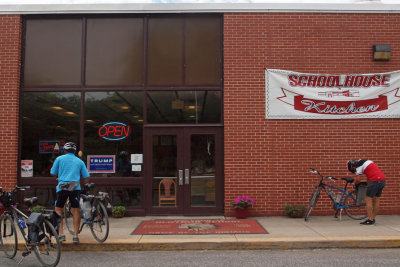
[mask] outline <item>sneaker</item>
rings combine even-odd
[[[74,244],[78,244],[79,243],[79,239],[78,236],[73,236],[73,239],[72,240]]]
[[[359,223],[362,225],[375,225],[375,220],[376,219],[372,220],[367,219],[366,221]]]
[[[64,235],[60,235],[59,237],[59,241],[62,242],[66,241],[66,236]]]

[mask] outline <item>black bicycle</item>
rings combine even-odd
[[[332,181],[339,179],[332,176],[324,176],[320,174],[316,169],[311,168],[311,172],[320,176],[320,180],[319,185],[314,188],[311,198],[309,202],[308,208],[304,218],[306,222],[307,221],[313,208],[314,208],[319,198],[321,190],[324,189],[330,198],[333,203],[333,207],[335,211],[335,218],[344,210],[347,215],[352,219],[361,220],[366,218],[367,214],[365,200],[365,194],[361,193],[359,186],[364,186],[365,183],[360,183],[358,186],[357,184],[351,192],[347,191],[348,184],[354,182],[354,178],[348,177],[342,178],[340,179],[346,181],[345,187],[342,189],[328,184],[323,182],[325,178]],[[334,190],[337,192],[335,194]]]
[[[26,233],[26,225],[29,224],[28,216],[18,209],[16,208],[17,200],[17,192],[18,190],[22,191],[31,187],[28,186],[16,186],[12,191],[3,191],[1,186],[0,189],[0,201],[6,209],[0,218],[0,240],[3,251],[8,258],[14,258],[16,255],[18,247],[18,239],[15,224],[17,225],[24,240],[26,251],[22,252],[23,257],[18,264],[33,251],[40,262],[43,266],[55,266],[59,263],[61,255],[61,247],[58,234],[51,220],[56,215],[51,213],[36,214],[39,218],[37,227],[37,231],[34,240],[31,229]],[[38,199],[36,196],[31,198],[25,198],[24,202],[26,205],[31,207]]]
[[[100,192],[96,195],[90,194],[86,194],[94,187],[95,183],[84,184],[84,189],[80,195],[81,211],[83,220],[79,229],[79,234],[85,225],[89,227],[91,231],[94,238],[99,242],[103,242],[107,239],[109,232],[109,223],[108,214],[105,206],[103,203],[107,202],[108,194],[106,193]],[[64,208],[64,218],[65,224],[69,232],[72,234],[74,233],[73,216],[71,210],[71,206],[69,200],[68,200]]]

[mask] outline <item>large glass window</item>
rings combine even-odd
[[[143,138],[142,132],[143,126],[143,92],[138,92],[115,91],[111,92],[87,92],[85,95],[85,119],[84,133],[85,143],[84,157],[87,161],[87,156],[96,156],[100,155],[111,156],[115,156],[115,173],[103,172],[93,173],[92,176],[104,176],[135,177],[142,176],[143,172],[143,148],[142,144]]]
[[[143,70],[143,18],[89,18],[87,21],[87,40],[86,63],[86,84],[90,86],[103,85],[121,85],[125,86],[142,84]]]
[[[178,17],[163,17],[161,18],[150,18],[149,21],[149,66],[148,81],[149,85],[181,85],[183,82],[183,30],[183,19]]]
[[[62,19],[58,18],[56,19],[32,19],[26,20],[25,54],[24,71],[24,82],[25,86],[41,86],[58,85],[69,86],[81,84],[82,32],[82,20],[66,18]]]
[[[21,175],[26,177],[37,176],[50,176],[50,169],[56,157],[62,153],[62,147],[65,142],[71,141],[79,144],[80,138],[80,116],[81,94],[76,92],[54,92],[50,93],[40,92],[34,93],[24,93],[22,107],[22,143],[21,158],[26,165],[26,171]],[[30,167],[30,161],[33,165],[33,174],[31,174]]]
[[[147,122],[150,123],[221,123],[221,110],[222,100],[220,91],[151,91],[147,93]]]

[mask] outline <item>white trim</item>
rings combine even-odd
[[[0,14],[44,14],[67,13],[247,13],[254,12],[259,13],[296,12],[319,13],[400,13],[400,4],[384,4],[380,3],[362,4],[326,4],[316,3],[312,4],[308,3],[116,3],[82,4],[0,4]]]

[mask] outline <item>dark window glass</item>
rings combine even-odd
[[[111,186],[113,187],[106,186],[108,187],[95,187],[94,189],[94,193],[101,192],[106,192],[108,193],[111,200],[111,204],[114,206],[137,207],[141,207],[142,205],[141,188],[139,187],[123,186]]]
[[[150,123],[221,123],[221,108],[222,100],[220,91],[152,91],[147,93],[147,122]]]
[[[84,130],[85,144],[84,158],[87,162],[87,156],[100,155],[115,156],[116,173],[91,173],[91,176],[100,176],[107,177],[111,176],[128,177],[138,177],[143,175],[143,149],[142,145],[143,113],[142,115],[143,92],[87,92],[85,95],[85,126]],[[109,140],[104,138],[112,137],[111,131],[118,131],[116,134],[122,137],[129,133],[126,138],[119,140]],[[108,126],[116,126],[115,122],[125,124],[124,128],[111,128]],[[107,123],[107,127],[101,127]]]
[[[81,82],[81,64],[82,42],[82,19],[27,19],[26,24],[25,59],[24,68],[24,84],[27,86],[67,85],[79,85]]]
[[[220,17],[195,17],[186,19],[185,36],[185,46],[186,74],[185,78],[188,85],[219,85],[221,77],[221,32]]]
[[[87,21],[87,43],[86,66],[86,84],[91,86],[96,85],[141,85],[143,73],[143,18],[89,18]]]
[[[149,38],[148,45],[149,49],[148,62],[148,81],[149,85],[181,85],[183,81],[183,42],[182,44],[183,36],[183,20],[180,18],[170,18],[149,18],[149,28],[148,26]]]
[[[22,139],[21,160],[33,160],[33,176],[50,176],[50,169],[56,157],[62,153],[62,147],[65,142],[71,141],[79,145],[80,128],[80,108],[81,94],[74,92],[59,92],[55,93],[23,93],[22,126]],[[21,176],[30,176],[30,172],[27,170]]]

